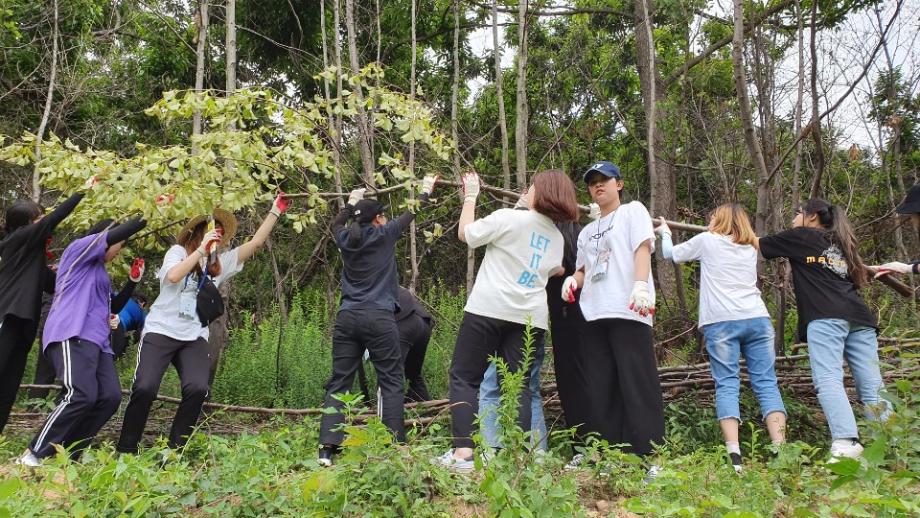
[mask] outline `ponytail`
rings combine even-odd
[[[363,240],[363,225],[356,220],[349,224],[346,244],[349,248],[353,248],[359,245]]]
[[[841,207],[833,205],[822,199],[810,199],[801,206],[802,213],[816,215],[820,224],[830,235],[831,241],[841,249],[847,264],[849,277],[857,288],[862,288],[868,281],[868,273],[859,253],[855,234],[845,212]]]

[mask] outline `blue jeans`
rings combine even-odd
[[[808,350],[814,384],[833,439],[859,438],[855,417],[844,386],[843,362],[845,358],[853,376],[859,398],[867,409],[867,419],[885,421],[891,413],[887,403],[879,397],[879,393],[884,387],[879,365],[876,331],[872,327],[858,326],[842,319],[820,319],[809,322],[807,329]]]
[[[498,405],[501,392],[498,379],[497,369],[493,361],[489,366],[485,373],[479,392],[479,405],[481,432],[486,443],[493,448],[501,447],[500,439],[501,431],[497,422],[497,415],[495,411]],[[540,392],[540,373],[545,357],[545,348],[541,340],[539,344],[535,344],[534,359],[530,370],[529,386],[532,394],[531,401],[532,414],[531,421],[531,432],[538,449],[543,451],[547,451],[547,430],[542,405],[542,398]]]
[[[705,339],[716,390],[716,413],[719,420],[734,418],[741,422],[739,401],[740,381],[740,356],[745,358],[752,388],[758,400],[763,419],[773,412],[786,412],[778,387],[774,366],[775,357],[774,346],[774,331],[770,319],[765,317],[719,322],[706,325],[702,328]]]

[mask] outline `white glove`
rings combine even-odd
[[[662,235],[666,234],[671,235],[672,233],[670,228],[664,218],[658,218],[658,226],[654,229],[657,234]]]
[[[360,201],[364,199],[364,195],[366,191],[366,188],[360,188],[351,191],[348,199],[347,204],[353,206],[357,204]]]
[[[119,316],[116,314],[111,314],[109,320],[109,325],[110,329],[115,330],[119,326],[120,320]]]
[[[475,171],[471,171],[462,176],[462,181],[464,201],[475,201],[479,194],[480,190],[480,180],[477,173]]]
[[[629,309],[634,311],[643,316],[649,315],[653,315],[655,310],[654,306],[654,302],[649,291],[648,283],[645,281],[635,281],[632,291],[629,297]]]
[[[589,218],[592,220],[596,220],[600,218],[600,206],[596,203],[590,203],[589,206]]]
[[[561,297],[564,302],[571,303],[575,302],[575,292],[577,291],[578,287],[577,281],[574,276],[569,276],[564,280],[561,292]]]
[[[99,181],[98,176],[95,175],[86,180],[86,181],[82,187],[83,190],[90,190],[92,189],[99,184]]]
[[[439,177],[438,175],[427,175],[422,179],[421,193],[430,195],[433,191]]]
[[[214,229],[205,234],[197,250],[203,256],[209,255],[212,244],[219,244],[221,239],[222,231],[218,229]]]
[[[909,274],[913,273],[913,265],[895,261],[883,264],[875,267],[877,271],[875,278],[891,273],[902,274]]]

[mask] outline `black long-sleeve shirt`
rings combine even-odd
[[[349,232],[345,225],[355,209],[350,205],[346,205],[338,214],[332,224],[333,235],[342,255],[343,265],[341,276],[342,293],[340,310],[367,309],[378,309],[393,312],[398,308],[398,279],[395,255],[395,245],[398,239],[415,218],[415,214],[409,211],[379,227],[370,224],[362,226],[362,240],[356,245],[350,245],[348,237]],[[425,194],[421,194],[418,199],[426,203],[429,197]]]
[[[25,320],[38,320],[41,306],[41,293],[48,285],[49,270],[45,253],[46,242],[56,227],[72,212],[83,198],[84,193],[76,193],[63,202],[50,213],[37,222],[18,228],[0,241],[0,322],[9,314]]]

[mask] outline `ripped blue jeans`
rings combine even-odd
[[[745,358],[752,388],[758,400],[763,419],[772,412],[786,412],[778,387],[774,366],[775,357],[774,346],[774,331],[770,319],[765,317],[712,323],[702,327],[710,360],[712,376],[715,382],[716,394],[716,413],[719,420],[733,418],[742,421],[739,402],[740,384],[740,357]]]

